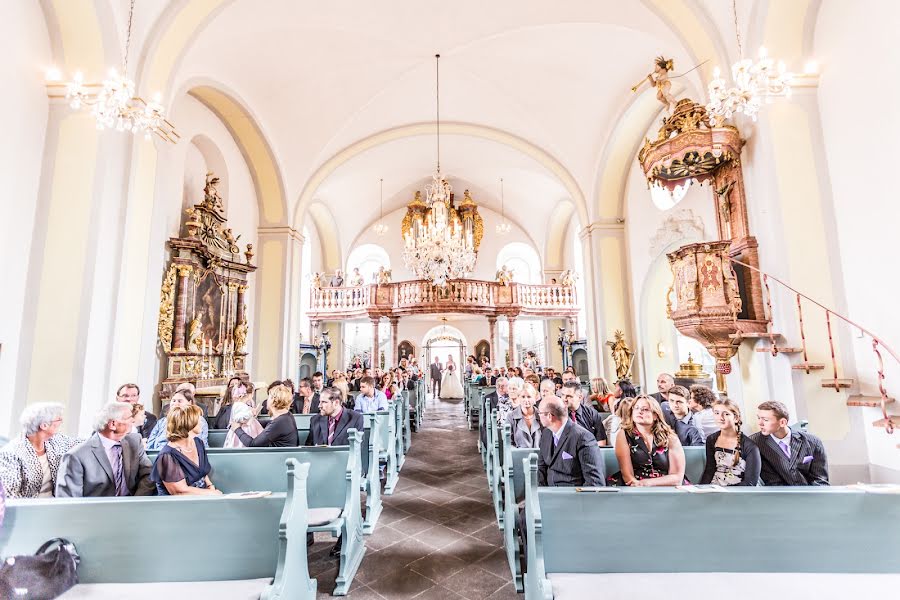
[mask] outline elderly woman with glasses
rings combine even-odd
[[[70,449],[82,441],[78,439],[59,433],[63,418],[63,405],[56,403],[35,403],[27,406],[20,416],[20,422],[23,429],[22,434],[0,450],[0,480],[9,498],[24,498],[53,497],[56,486],[57,473],[62,456]]]
[[[623,416],[621,427],[616,435],[615,452],[621,471],[610,477],[610,484],[642,487],[651,486],[674,486],[683,484],[686,464],[684,451],[678,437],[666,422],[661,408],[654,398],[640,394],[630,405],[630,410]]]

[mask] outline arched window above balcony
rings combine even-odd
[[[541,284],[541,262],[539,256],[532,246],[521,242],[512,242],[503,247],[498,254],[496,267],[498,271],[504,265],[513,271],[513,281],[520,283]]]
[[[383,247],[375,244],[363,244],[354,248],[350,253],[347,262],[345,276],[349,280],[352,275],[354,268],[359,268],[360,272],[366,283],[370,283],[374,282],[375,276],[381,266],[387,269],[391,269],[389,255]]]

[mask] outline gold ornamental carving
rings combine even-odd
[[[234,346],[234,350],[237,352],[243,352],[245,348],[248,332],[248,324],[246,318],[236,325],[233,332]]]
[[[463,199],[456,207],[454,203],[453,194],[451,194],[448,210],[450,223],[455,227],[462,227],[463,220],[468,216],[472,217],[473,229],[472,233],[474,249],[477,253],[484,235],[484,224],[483,217],[479,214],[477,205],[472,198],[469,190],[465,190]],[[401,223],[401,236],[405,237],[409,233],[413,232],[416,220],[421,224],[427,220],[431,210],[422,199],[421,191],[416,191],[413,199],[407,205],[407,211]]]
[[[181,277],[186,277],[192,273],[193,267],[190,265],[173,265],[172,269],[177,266],[178,275]]]
[[[160,298],[158,326],[158,336],[159,342],[165,351],[170,351],[172,346],[172,339],[174,328],[174,320],[176,289],[176,274],[182,270],[175,265],[171,265],[167,272],[161,287]]]
[[[203,346],[204,336],[202,328],[203,313],[201,310],[199,313],[195,314],[188,327],[188,345],[189,349],[199,352]]]

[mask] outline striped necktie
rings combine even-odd
[[[130,493],[126,484],[122,456],[122,448],[121,444],[116,444],[112,447],[113,455],[113,463],[112,465],[114,474],[116,491],[116,496],[129,496]]]
[[[335,436],[336,424],[337,419],[330,416],[328,427],[328,446],[332,445],[333,440]]]

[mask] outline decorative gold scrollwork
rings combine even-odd
[[[174,329],[174,313],[176,282],[176,275],[180,270],[177,265],[172,264],[168,270],[161,287],[158,326],[158,339],[164,351],[171,351],[173,331]]]

